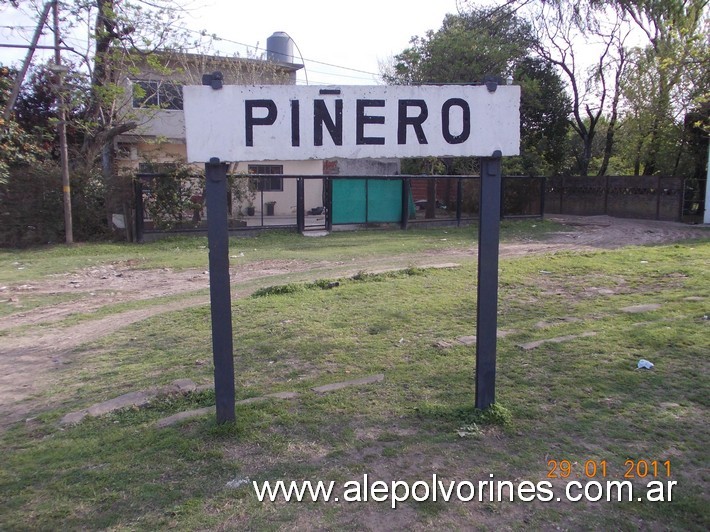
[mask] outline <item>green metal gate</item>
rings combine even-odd
[[[402,222],[403,208],[403,188],[405,181],[401,179],[386,179],[370,178],[356,179],[332,179],[332,224],[336,225],[341,224],[392,223]],[[411,194],[409,193],[409,212],[414,213],[414,206]]]

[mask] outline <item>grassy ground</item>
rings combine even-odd
[[[492,528],[633,529],[709,529],[708,502],[708,323],[710,241],[687,244],[501,259],[499,328],[513,333],[498,341],[497,415],[487,420],[473,409],[475,350],[456,343],[458,337],[475,334],[475,266],[343,279],[335,289],[295,286],[233,303],[238,400],[280,391],[300,391],[299,399],[238,406],[235,426],[216,426],[211,416],[166,429],[154,428],[155,420],[183,410],[213,404],[213,392],[156,400],[149,406],[86,421],[74,427],[58,428],[57,421],[65,412],[129,391],[178,378],[212,381],[209,308],[170,313],[133,326],[77,351],[52,392],[67,399],[61,407],[17,427],[2,437],[0,529],[357,529]],[[675,488],[672,502],[405,502],[392,511],[387,503],[260,503],[249,484],[231,490],[226,483],[236,480],[332,480],[341,484],[367,475],[377,480],[429,480],[434,473],[445,482],[487,479],[545,481],[552,461],[570,460],[573,478],[584,479],[585,462],[607,463],[607,480],[623,480],[626,460],[670,461]],[[388,246],[472,245],[454,230],[454,238],[431,233],[343,234],[340,253],[388,253]],[[254,238],[253,253],[261,257],[318,256],[318,244],[279,235]],[[161,266],[176,246],[191,248],[182,265],[187,268],[203,252],[197,239],[157,243],[145,267]],[[74,268],[94,260],[120,260],[123,246],[108,247],[103,257],[55,249],[53,259]],[[311,387],[379,373],[385,374],[384,382],[317,395]],[[41,251],[3,255],[2,260],[37,266],[36,275],[51,274]],[[586,332],[597,335],[523,351],[517,344]],[[619,309],[648,302],[662,305],[660,309],[631,315]],[[634,369],[640,357],[656,364],[651,372]],[[637,487],[652,478],[632,480]],[[551,480],[560,490],[564,479]],[[662,469],[656,479],[668,480]]]
[[[231,239],[230,250],[236,253],[231,262],[235,265],[263,260],[300,260],[316,262],[320,260],[337,258],[342,261],[357,258],[449,249],[464,249],[474,242],[475,231],[468,227],[463,228],[413,229],[406,231],[382,231],[334,232],[325,239],[296,237],[293,233],[276,231]],[[0,249],[0,283],[30,282],[51,275],[108,264],[128,265],[134,268],[154,269],[159,268],[204,268],[207,263],[207,239],[200,237],[172,237],[138,246],[125,243],[79,244],[69,247],[61,245],[27,250]],[[533,238],[544,234],[558,226],[552,222],[536,220],[531,222],[506,221],[502,223],[501,239],[511,239],[524,235]]]

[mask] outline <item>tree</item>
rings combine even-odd
[[[637,54],[635,79],[646,81],[652,89],[644,91],[643,98],[639,99],[638,86],[630,88],[627,97],[631,105],[635,105],[637,118],[643,115],[647,117],[646,132],[643,142],[639,142],[636,157],[643,162],[643,173],[647,175],[657,173],[667,160],[667,144],[670,130],[681,137],[676,144],[678,156],[671,158],[679,160],[686,145],[684,119],[694,106],[701,105],[710,99],[710,51],[707,38],[708,16],[707,12],[708,0],[616,0],[610,3],[621,13],[630,19],[646,38],[647,46]],[[705,120],[704,126],[707,130],[710,125]]]
[[[43,65],[32,70],[18,97],[16,111],[8,122],[0,125],[0,237],[0,245],[17,247],[63,241],[65,236],[61,172],[57,150],[56,131],[57,110],[51,92],[56,88]],[[99,174],[80,165],[73,170],[71,192],[74,218],[77,228],[76,235],[83,240],[99,238],[106,234],[105,189]],[[8,68],[0,67],[0,106],[5,104],[14,73]],[[70,107],[69,117],[82,110]],[[77,136],[70,129],[70,138]],[[76,151],[71,154],[76,159]]]
[[[34,136],[29,133],[12,117],[6,122],[0,116],[0,185],[6,185],[10,177],[10,171],[13,166],[29,166],[46,157],[47,153]],[[10,94],[14,77],[17,73],[8,67],[0,65],[0,107],[4,107]]]
[[[559,77],[553,69],[531,57],[531,48],[534,44],[529,24],[507,8],[471,8],[457,15],[447,15],[438,31],[428,31],[425,37],[413,37],[409,48],[395,56],[393,63],[383,77],[386,82],[394,84],[441,83],[465,83],[482,82],[487,75],[506,77],[511,75],[522,88],[521,115],[521,158],[517,161],[505,160],[507,171],[523,172],[532,175],[561,172],[565,158],[565,138],[568,122],[569,102]],[[447,170],[463,166],[470,170],[470,164],[448,161]]]
[[[710,48],[703,27],[708,25],[707,0],[583,0],[571,3],[560,0],[513,0],[508,2],[527,13],[538,36],[540,57],[555,65],[567,78],[575,109],[573,126],[582,140],[581,174],[592,162],[592,146],[596,145],[594,137],[605,132],[604,148],[599,164],[593,163],[601,175],[607,172],[611,160],[623,152],[632,158],[634,173],[650,174],[676,171],[683,165],[666,163],[673,160],[679,162],[688,155],[684,117],[692,107],[709,100],[708,75],[710,68]],[[595,59],[583,65],[579,59],[593,51]],[[617,133],[622,130],[621,146],[617,146]]]
[[[565,91],[564,84],[552,66],[537,58],[527,56],[518,65],[515,72],[515,78],[522,88],[521,101],[521,154],[520,161],[522,175],[557,175],[563,173],[569,165],[569,145],[565,140],[570,122],[571,102]]]
[[[581,152],[577,157],[578,163],[573,172],[588,176],[592,159],[592,153],[599,124],[607,115],[604,155],[598,173],[605,174],[612,153],[615,133],[617,128],[620,97],[620,83],[626,67],[625,41],[629,34],[622,29],[622,20],[618,13],[611,9],[605,9],[603,16],[598,16],[598,9],[602,9],[594,0],[571,3],[558,0],[536,2],[517,2],[528,7],[535,37],[534,46],[536,53],[542,60],[556,68],[565,77],[572,100],[572,127],[581,140]]]

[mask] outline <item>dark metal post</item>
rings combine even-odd
[[[265,226],[264,225],[264,188],[263,177],[259,177],[258,180],[260,192],[260,209],[261,227]]]
[[[297,202],[297,232],[302,233],[305,229],[305,203],[304,182],[304,178],[301,177],[297,179],[296,204]]]
[[[325,207],[326,211],[325,215],[326,231],[332,231],[332,208],[333,204],[332,199],[332,195],[333,179],[330,177],[324,177],[324,186],[326,187],[325,202]]]
[[[545,208],[546,190],[546,178],[543,174],[540,179],[540,219],[544,219]]]
[[[477,301],[476,381],[476,390],[475,407],[481,409],[485,409],[495,402],[497,322],[498,276],[498,264],[501,194],[501,151],[496,151],[491,158],[481,158],[481,177]]]
[[[560,188],[559,210],[559,214],[565,214],[564,209],[564,205],[565,183],[566,185],[565,180],[566,182],[565,176],[562,176],[562,178]]]
[[[134,181],[135,213],[135,236],[136,242],[141,243],[144,241],[144,216],[143,193],[143,186],[140,178],[136,178]]]
[[[661,175],[657,176],[656,195],[656,200],[655,219],[660,221],[661,192],[661,188],[662,184],[661,179]]]
[[[222,423],[235,421],[235,391],[232,328],[231,295],[230,290],[228,225],[227,198],[227,164],[221,163],[218,158],[213,158],[205,165],[206,173],[206,198],[207,208],[211,314],[217,423]]]
[[[456,215],[457,227],[460,227],[461,223],[462,215],[463,188],[463,181],[460,177],[457,181],[457,190],[456,211]]]
[[[73,225],[69,163],[67,140],[66,106],[63,86],[66,67],[61,64],[61,58],[60,45],[61,41],[59,21],[59,5],[57,1],[53,1],[54,34],[55,54],[55,66],[50,68],[56,70],[57,90],[57,100],[59,117],[57,126],[60,145],[60,163],[62,178],[63,201],[65,236],[65,240],[68,245],[74,243],[73,232]],[[129,221],[126,218],[125,223],[128,228]]]
[[[505,216],[505,197],[506,185],[507,179],[502,178],[501,181],[500,205],[500,220],[503,220]]]
[[[686,185],[687,185],[686,178],[680,178],[680,194],[678,194],[680,199],[678,217],[676,221],[682,222],[685,209],[685,205]],[[704,213],[707,206],[700,213],[705,219]],[[706,183],[706,187],[710,185],[710,178]],[[710,164],[708,167],[708,172],[710,175]],[[710,146],[709,148],[709,160],[710,158]]]
[[[402,209],[401,228],[405,231],[408,227],[408,222],[410,213],[409,210],[410,184],[409,178],[402,178]]]

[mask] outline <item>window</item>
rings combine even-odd
[[[138,80],[133,82],[133,108],[159,107],[164,109],[179,110],[183,110],[182,86],[172,82],[164,81]]]
[[[283,177],[268,177],[272,175],[283,175],[283,165],[249,165],[248,170],[250,174],[259,174],[266,177],[255,178],[257,190],[262,192],[275,191],[283,191]]]

